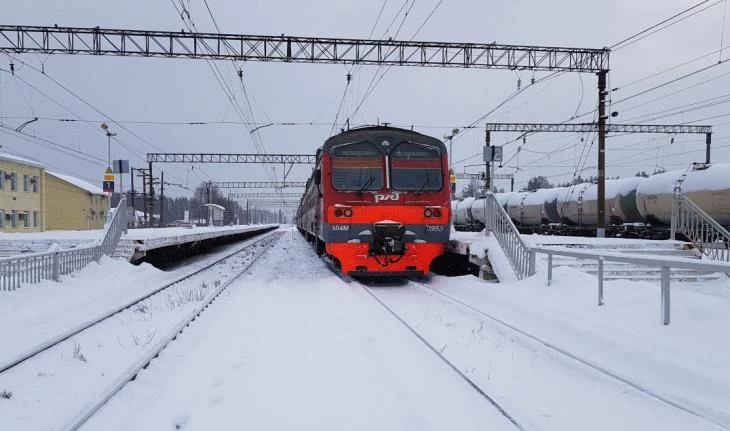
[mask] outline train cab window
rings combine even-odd
[[[410,142],[401,142],[390,153],[390,165],[391,185],[394,190],[405,191],[440,191],[443,187],[443,177],[441,157],[441,153],[438,148],[427,145]]]
[[[376,191],[383,188],[384,157],[375,145],[366,141],[361,142],[351,143],[336,146],[331,151],[332,179],[334,188],[343,191]]]

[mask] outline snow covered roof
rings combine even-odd
[[[524,197],[524,205],[541,205],[546,202],[551,202],[557,199],[559,190],[552,188],[550,189],[539,189],[535,191],[527,193]]]
[[[92,194],[101,195],[106,195],[101,188],[95,186],[85,181],[75,177],[69,175],[57,173],[57,172],[46,171],[45,173],[67,182]]]
[[[2,152],[0,152],[0,159],[5,160],[16,163],[29,165],[41,168],[45,168],[45,165],[39,162],[14,155]]]
[[[678,171],[672,171],[660,174],[654,175],[646,179],[640,186],[638,190],[638,194],[656,194],[661,193],[672,194],[677,181],[687,171],[687,175],[682,185],[681,189],[683,193],[701,190],[724,190],[730,188],[728,180],[730,177],[730,164],[722,163],[712,165],[706,169],[702,170]]]
[[[210,204],[204,204],[204,206],[209,207],[213,207],[211,208],[217,209],[221,211],[225,211],[225,209],[223,206],[216,204],[208,203]]]

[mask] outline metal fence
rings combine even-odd
[[[486,230],[494,233],[495,237],[501,246],[518,278],[521,279],[535,274],[535,256],[525,244],[522,239],[519,232],[509,216],[493,194],[488,193],[484,200],[485,208]]]
[[[98,261],[102,255],[112,255],[121,236],[126,230],[127,220],[126,200],[122,198],[112,219],[106,226],[103,239],[100,244],[80,247],[66,250],[54,250],[46,252],[26,254],[19,256],[0,258],[0,291],[8,291],[17,289],[23,283],[27,284],[38,283],[43,280],[59,280],[61,275],[65,275],[83,268],[93,261]]]
[[[641,257],[634,254],[612,253],[593,253],[589,252],[560,250],[545,248],[531,248],[530,253],[534,256],[538,253],[548,254],[547,279],[548,286],[552,284],[553,262],[553,255],[567,256],[582,259],[590,259],[598,261],[598,306],[605,305],[603,283],[603,261],[619,262],[657,267],[661,268],[661,320],[664,325],[670,324],[670,268],[697,270],[730,274],[730,264],[719,262],[698,261],[679,257]]]
[[[672,207],[671,230],[671,239],[675,239],[678,232],[683,235],[692,242],[710,259],[726,262],[730,262],[730,233],[690,199],[684,195],[675,192]]]

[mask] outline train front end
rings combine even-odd
[[[321,171],[322,205],[322,237],[325,243],[325,250],[341,273],[352,276],[402,276],[427,274],[434,259],[443,254],[449,239],[451,214],[447,156],[445,146],[437,139],[407,130],[383,127],[372,127],[343,133],[329,139],[323,147]]]

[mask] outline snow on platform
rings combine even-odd
[[[135,246],[138,251],[147,251],[159,248],[212,239],[271,228],[277,225],[269,224],[263,225],[242,225],[209,227],[207,226],[199,226],[191,228],[180,227],[158,228],[129,229],[127,233],[122,236],[121,243]]]
[[[180,245],[244,233],[268,228],[275,225],[236,225],[232,226],[218,226],[214,227],[202,226],[190,228],[179,227],[131,229],[120,238],[120,247],[133,249],[142,253],[158,248]],[[42,252],[48,250],[52,245],[57,244],[64,249],[69,249],[101,241],[104,235],[104,229],[96,230],[59,230],[40,232],[18,233],[0,233],[0,257],[16,255],[31,252]]]

